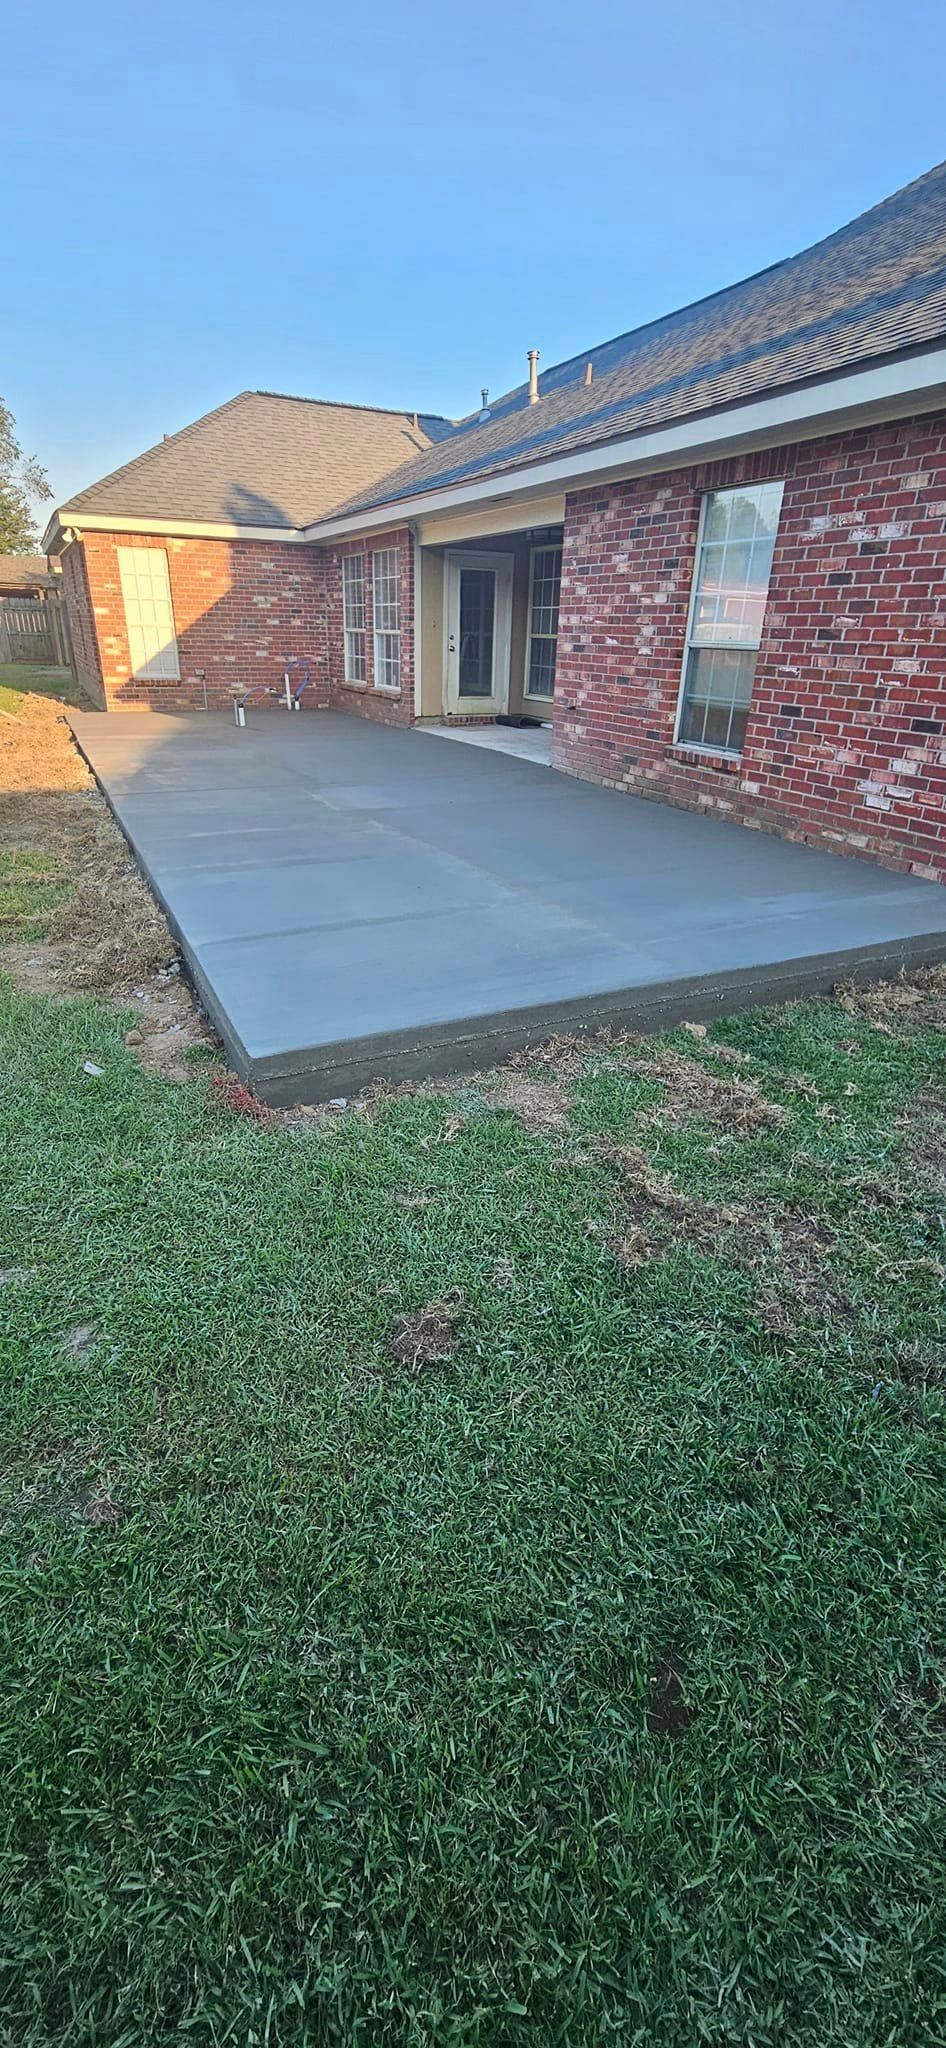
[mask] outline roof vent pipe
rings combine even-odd
[[[593,380],[594,371],[592,361],[587,361],[585,369],[584,382],[586,386],[590,386]]]
[[[535,349],[531,349],[527,352],[529,368],[529,404],[534,406],[539,400],[538,371],[539,351]]]

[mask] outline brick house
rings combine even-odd
[[[212,707],[278,672],[286,653],[307,660],[313,678],[306,702],[401,724],[525,715],[552,720],[555,765],[572,774],[946,880],[946,166],[939,167],[800,256],[539,374],[533,351],[528,381],[461,422],[247,392],[77,496],[53,515],[43,544],[60,558],[80,668],[99,704]]]

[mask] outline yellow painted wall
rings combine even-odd
[[[424,548],[421,553],[420,630],[421,676],[421,717],[438,718],[443,715],[444,591],[444,551],[440,548]]]
[[[523,711],[524,672],[528,627],[529,561],[531,544],[525,535],[511,539],[508,551],[514,554],[514,567],[511,632],[511,648],[508,710],[514,714]]]

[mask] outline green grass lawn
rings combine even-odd
[[[58,698],[82,708],[88,708],[88,701],[69,668],[47,667],[23,663],[0,663],[0,709],[12,716],[17,715],[24,695],[31,693]]]
[[[668,2048],[925,2048],[946,2039],[946,1348],[942,1155],[946,1036],[920,1005],[883,1029],[831,1003],[752,1015],[639,1048],[591,1048],[585,1068],[534,1092],[530,1129],[481,1082],[293,1128],[230,1115],[201,1074],[176,1088],[141,1071],[113,1012],[19,997],[2,990],[2,1461],[0,2041],[7,2048],[179,2048],[181,2044]]]
[[[62,873],[61,864],[55,854],[38,849],[20,846],[6,847],[0,845],[0,942],[6,939],[37,940],[46,936],[51,913],[61,905],[68,893],[68,885]]]

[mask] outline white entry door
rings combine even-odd
[[[508,706],[513,574],[513,557],[499,553],[447,552],[445,568],[445,708],[448,713],[473,716],[494,716]]]

